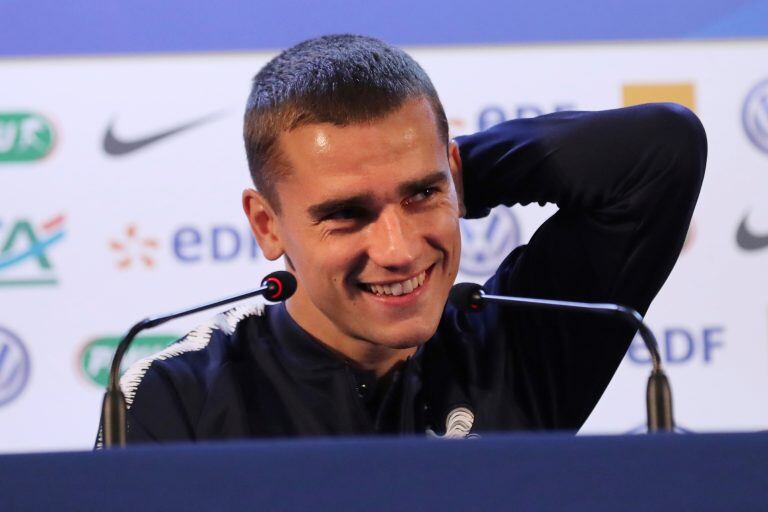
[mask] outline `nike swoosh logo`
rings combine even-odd
[[[224,112],[217,112],[177,126],[143,137],[138,138],[131,140],[124,140],[114,135],[114,120],[110,122],[105,133],[103,141],[103,148],[104,152],[112,156],[122,156],[134,152],[159,141],[207,123],[224,116]]]
[[[768,247],[768,235],[756,235],[747,228],[746,222],[748,215],[748,213],[742,220],[738,227],[736,235],[736,240],[739,247],[745,250],[751,251],[752,250],[757,250]]]

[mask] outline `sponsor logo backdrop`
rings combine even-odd
[[[266,261],[254,242],[240,208],[240,191],[250,185],[241,139],[241,118],[250,78],[273,53],[0,61],[3,90],[0,115],[0,451],[87,449],[94,441],[107,362],[120,334],[140,318],[248,289],[282,263]],[[672,382],[678,422],[689,431],[768,429],[768,301],[768,103],[766,94],[768,41],[647,43],[591,45],[509,46],[411,50],[431,75],[445,103],[455,135],[485,128],[503,120],[571,109],[604,109],[648,101],[675,100],[697,111],[708,130],[710,145],[708,172],[686,249],[647,317],[662,346]],[[555,207],[498,208],[488,219],[462,223],[464,246],[460,280],[483,281],[512,248],[527,241]],[[644,422],[644,391],[649,365],[647,351],[635,342],[583,432],[633,432]],[[202,314],[148,333],[130,354],[132,360],[158,349],[210,315]]]

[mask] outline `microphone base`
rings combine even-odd
[[[103,445],[105,448],[126,447],[126,404],[124,396],[121,390],[117,389],[108,389],[105,393],[102,408],[102,425]]]
[[[670,384],[665,374],[659,369],[651,372],[648,382],[647,391],[647,420],[649,433],[662,432],[674,432],[674,422],[672,410],[672,401]]]

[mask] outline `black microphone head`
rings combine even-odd
[[[262,281],[262,286],[267,286],[268,290],[263,295],[268,301],[278,302],[286,300],[293,295],[297,288],[297,282],[295,277],[288,271],[281,270],[272,273],[266,276]]]
[[[454,285],[451,289],[448,299],[454,306],[461,310],[478,311],[483,305],[481,292],[484,290],[480,284],[466,282]]]

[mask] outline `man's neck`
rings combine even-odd
[[[329,347],[333,350],[349,360],[352,364],[361,369],[374,372],[377,378],[379,378],[388,373],[394,366],[416,353],[417,347],[412,347],[405,349],[396,349],[380,347],[374,345],[372,350],[362,352],[353,357],[333,347]]]
[[[342,359],[346,360],[355,367],[360,369],[374,372],[378,378],[383,376],[398,363],[405,360],[416,352],[418,347],[397,348],[378,345],[366,340],[352,337],[341,332],[328,321],[305,321],[295,310],[290,299],[286,304],[288,311],[292,318],[300,327]]]

